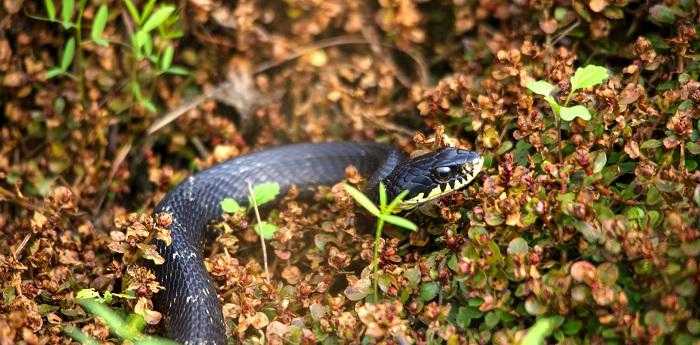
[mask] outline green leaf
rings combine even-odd
[[[491,311],[486,314],[484,318],[485,326],[489,329],[491,329],[495,327],[500,321],[500,313],[496,311]]]
[[[244,209],[239,205],[237,201],[232,198],[224,198],[221,202],[220,204],[223,211],[227,213],[238,213],[243,211]]]
[[[124,0],[124,3],[129,13],[132,18],[137,24],[141,24],[141,17],[140,19],[139,13],[136,7],[131,0]]]
[[[147,110],[150,112],[155,113],[157,112],[157,109],[155,105],[150,100],[143,98],[145,99],[141,99],[140,104],[142,106]]]
[[[67,71],[73,59],[75,51],[75,40],[72,36],[67,42],[64,48],[60,67],[64,72]]]
[[[156,3],[156,0],[148,0],[148,1],[143,8],[141,15],[142,20],[150,16]]]
[[[556,86],[547,82],[543,80],[539,80],[537,81],[533,81],[529,82],[526,86],[529,90],[536,94],[547,97],[551,97],[555,90],[556,90]]]
[[[604,151],[600,151],[596,153],[595,158],[593,164],[592,172],[595,174],[601,172],[605,166],[607,162],[607,156],[605,152]]]
[[[380,209],[382,209],[386,207],[387,205],[387,197],[386,188],[383,182],[380,182],[379,185],[379,201]]]
[[[56,10],[53,0],[44,0],[44,3],[47,14],[49,19],[54,20],[56,19]]]
[[[662,142],[660,140],[654,139],[650,139],[645,141],[638,147],[643,150],[650,149],[654,149],[662,146]]]
[[[420,298],[425,302],[427,302],[433,299],[438,295],[440,287],[438,283],[436,282],[427,282],[420,285]]]
[[[77,300],[80,305],[89,312],[102,318],[110,328],[116,331],[115,333],[122,338],[130,338],[134,336],[124,332],[127,328],[125,323],[118,314],[103,304],[92,298],[88,298]]]
[[[98,345],[100,344],[97,340],[86,334],[76,327],[71,325],[63,327],[63,331],[69,336],[83,345]]]
[[[190,74],[190,73],[186,68],[179,66],[175,65],[166,70],[165,72],[171,74],[176,75],[180,75],[185,76]]]
[[[89,299],[93,298],[96,299],[100,299],[100,294],[95,289],[89,288],[91,289],[82,289],[77,292],[75,298],[79,300],[80,299]]]
[[[560,116],[563,120],[567,121],[571,121],[578,117],[582,119],[587,121],[591,119],[591,115],[588,109],[581,105],[578,105],[570,107],[560,107]]]
[[[161,70],[165,71],[168,70],[171,66],[173,58],[174,53],[174,49],[170,44],[165,50],[161,58],[160,65]]]
[[[103,302],[104,303],[109,304],[112,302],[113,296],[111,292],[109,291],[105,291],[103,295],[104,295]]]
[[[253,192],[255,199],[255,203],[259,206],[267,203],[273,200],[277,197],[280,192],[280,185],[276,182],[266,182],[253,186]]]
[[[404,190],[397,196],[387,205],[386,210],[389,213],[393,213],[406,196],[408,194],[408,190]]]
[[[374,203],[365,195],[361,192],[355,188],[345,183],[344,186],[345,190],[350,194],[353,199],[370,213],[376,217],[380,217],[380,211]]]
[[[582,321],[577,320],[573,319],[575,320],[569,320],[565,321],[561,328],[563,332],[567,335],[572,336],[576,334],[582,329],[583,325]]]
[[[278,229],[276,225],[263,221],[260,223],[255,225],[254,228],[257,234],[268,240],[273,238],[277,230]]]
[[[559,322],[559,318],[555,317],[549,317],[547,318],[541,318],[537,320],[533,326],[529,328],[525,336],[520,343],[523,345],[541,345],[545,343],[545,339],[553,332]]]
[[[54,67],[46,71],[46,78],[49,79],[50,79],[63,74],[65,72],[59,67]]]
[[[653,6],[649,9],[649,18],[654,22],[658,24],[674,24],[676,20],[676,16],[672,8],[662,4],[658,4]]]
[[[102,4],[98,10],[93,21],[91,29],[91,39],[97,44],[103,46],[108,46],[108,41],[102,37],[102,34],[106,25],[109,13],[108,8],[106,4]]]
[[[385,214],[380,216],[380,218],[387,222],[392,224],[412,231],[416,231],[418,226],[409,220],[402,217],[389,214]]]
[[[148,17],[140,31],[145,32],[149,32],[161,25],[170,15],[171,13],[175,11],[175,7],[171,5],[165,5],[157,9],[152,15]]]
[[[529,246],[526,240],[521,237],[516,237],[509,242],[507,249],[507,253],[510,255],[523,255],[527,254],[529,250]]]
[[[571,83],[571,92],[580,89],[589,87],[600,84],[609,77],[608,70],[602,66],[592,65],[586,65],[588,66],[578,68],[573,76],[570,81]]]
[[[553,97],[549,96],[545,97],[544,96],[545,101],[549,104],[550,107],[556,115],[559,115],[561,110],[561,106],[558,103]]]
[[[71,19],[73,15],[74,7],[74,0],[62,0],[62,9],[61,7],[62,23],[64,29],[68,29],[74,25],[71,23]]]
[[[686,148],[690,154],[691,153],[693,155],[700,155],[700,144],[693,142],[687,142],[686,144]]]

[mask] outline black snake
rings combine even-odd
[[[381,144],[343,142],[345,143],[299,144],[278,147],[238,157],[214,166],[188,178],[168,193],[155,209],[156,213],[170,212],[172,219],[171,229],[172,242],[168,247],[157,241],[159,253],[165,258],[165,264],[153,266],[157,279],[165,289],[155,296],[156,307],[164,314],[169,337],[186,344],[226,344],[226,335],[221,306],[215,289],[203,263],[203,254],[207,239],[212,237],[207,232],[207,224],[221,216],[220,202],[224,198],[230,197],[243,204],[247,201],[249,183],[253,185],[265,182],[278,182],[283,192],[293,185],[303,189],[319,185],[332,185],[344,179],[346,167],[353,165],[367,180],[366,194],[375,196],[379,182],[384,182],[390,200],[404,190],[409,191],[401,208],[406,209],[456,190],[468,184],[481,170],[483,159],[475,152],[454,148],[446,148],[407,160],[402,153],[390,146]]]

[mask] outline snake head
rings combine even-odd
[[[484,160],[478,153],[458,148],[448,147],[410,159],[401,164],[384,180],[390,198],[393,198],[406,189],[408,193],[398,207],[403,210],[411,209],[421,204],[459,190],[469,184],[478,174],[482,169]]]

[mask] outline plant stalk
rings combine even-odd
[[[378,290],[378,278],[379,254],[379,250],[381,243],[381,237],[384,224],[384,220],[382,218],[378,218],[376,227],[374,244],[373,263],[372,261],[373,273],[373,289],[375,301],[376,303],[379,299]]]

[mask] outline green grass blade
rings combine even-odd
[[[140,18],[139,13],[136,7],[131,0],[124,0],[124,3],[130,15],[137,25],[140,25],[141,21],[141,16]]]
[[[351,196],[354,200],[374,216],[379,217],[381,213],[375,204],[365,195],[361,192],[355,188],[347,184],[343,184],[345,189]]]
[[[63,332],[75,340],[79,342],[84,345],[99,345],[99,342],[97,340],[86,334],[76,327],[71,325],[70,325],[63,328]]]
[[[398,196],[394,198],[390,204],[388,205],[386,209],[388,213],[393,213],[394,211],[403,200],[406,196],[408,194],[408,190],[403,190]]]
[[[162,6],[155,11],[145,22],[141,30],[145,32],[149,32],[161,25],[170,15],[175,10],[175,6],[168,5],[166,6]]]
[[[149,17],[153,10],[155,6],[156,2],[156,0],[149,0],[143,8],[141,15],[142,20],[144,20]]]
[[[387,195],[386,188],[383,182],[379,182],[379,203],[380,209],[384,209],[387,205]]]
[[[70,28],[73,24],[71,23],[71,19],[73,15],[75,3],[74,0],[62,0],[61,14],[62,18],[62,23],[65,29],[66,29]]]
[[[388,223],[398,226],[411,231],[416,231],[417,229],[417,225],[405,218],[398,216],[389,214],[385,214],[380,217],[383,219]]]
[[[68,70],[69,67],[72,62],[75,52],[75,40],[72,36],[67,42],[64,49],[62,56],[60,67],[64,72]]]
[[[99,9],[93,21],[91,29],[91,39],[97,44],[103,46],[107,46],[108,42],[102,36],[104,29],[106,25],[109,14],[108,8],[106,4],[102,4]]]
[[[53,0],[44,0],[44,3],[48,18],[52,20],[55,20],[56,18],[56,10]]]
[[[160,69],[163,71],[167,71],[171,66],[174,54],[174,49],[170,44],[165,50],[161,58],[160,65]]]

